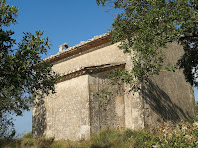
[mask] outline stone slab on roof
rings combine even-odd
[[[67,80],[83,75],[88,74],[92,74],[100,72],[102,72],[113,69],[123,69],[125,67],[125,63],[112,63],[110,64],[106,64],[95,66],[82,67],[70,72],[66,73],[67,74],[62,74],[60,79],[57,81],[58,83]]]

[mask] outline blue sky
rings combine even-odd
[[[85,41],[96,36],[107,32],[108,29],[110,29],[114,18],[114,13],[117,11],[104,12],[108,9],[96,5],[96,0],[74,0],[76,1],[68,0],[15,0],[6,1],[11,5],[18,6],[19,11],[16,25],[10,27],[15,33],[14,37],[18,42],[22,38],[23,32],[34,32],[35,30],[39,30],[44,31],[44,36],[48,36],[52,45],[51,48],[47,54],[42,57],[45,58],[58,52],[58,46],[66,42],[71,46],[77,45],[81,41]],[[32,123],[31,125],[32,119],[31,112],[24,112],[24,117],[16,117],[15,126],[19,134],[22,134],[31,131]],[[196,89],[195,95],[198,100],[198,92]]]
[[[48,56],[52,54],[56,54],[58,51],[58,46],[66,42],[71,46],[78,44],[81,41],[83,41],[93,37],[93,36],[102,34],[107,32],[107,29],[111,27],[111,23],[113,22],[113,12],[108,13],[104,12],[105,8],[97,6],[95,0],[84,0],[86,1],[80,0],[71,1],[65,0],[59,0],[55,1],[51,0],[17,0],[15,1],[13,0],[9,3],[19,7],[18,19],[17,20],[18,24],[12,27],[16,33],[16,38],[21,38],[23,32],[33,32],[36,30],[40,30],[44,31],[44,34],[49,37],[52,45],[51,49],[48,53]]]

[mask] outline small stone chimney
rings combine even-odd
[[[59,52],[61,52],[70,47],[67,43],[65,43],[59,46]]]

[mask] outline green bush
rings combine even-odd
[[[125,141],[131,140],[131,139],[134,134],[135,133],[131,131],[133,130],[127,129],[123,132],[122,137],[122,139]]]
[[[159,125],[154,128],[152,128],[137,132],[134,132],[134,136],[133,137],[135,142],[134,147],[172,147],[177,148],[194,147],[198,147],[198,139],[197,135],[198,133],[198,129],[197,124],[193,124],[186,122],[181,122],[178,124],[166,123]]]
[[[101,148],[112,147],[116,148],[117,146],[117,148],[124,147],[131,147],[129,146],[133,145],[133,141],[132,137],[133,133],[131,130],[126,130],[121,132],[121,131],[111,129],[107,129],[102,131],[97,135],[93,136],[91,140],[91,147],[94,148]]]
[[[91,146],[91,141],[90,140],[84,141],[76,141],[64,140],[61,140],[53,142],[53,144],[49,147],[52,148],[90,148]]]
[[[33,132],[30,132],[26,134],[22,137],[25,138],[33,138],[32,133]]]
[[[27,138],[23,138],[21,144],[21,148],[35,148],[36,147],[36,143],[34,139]]]
[[[21,143],[21,139],[0,139],[0,148],[16,148],[20,147]]]
[[[38,148],[49,148],[50,147],[54,140],[54,138],[45,138],[43,137],[36,140],[36,141]]]
[[[186,138],[184,133],[179,133],[181,134],[177,133],[173,133],[171,137],[166,139],[167,141],[164,145],[167,147],[182,148],[190,147],[194,147],[195,146],[194,144],[189,142],[187,138]]]
[[[92,139],[92,143],[93,141],[92,146],[93,148],[102,147],[111,147],[113,143],[114,140],[115,142],[115,139],[119,139],[117,138],[121,136],[119,132],[114,130],[104,130],[102,131],[97,135],[95,135]]]
[[[32,138],[32,134],[31,132],[26,134],[25,134],[23,138],[22,137],[21,147],[24,148],[49,148],[53,142],[54,140],[54,138],[46,138],[44,137],[36,139]]]
[[[136,148],[143,147],[154,147],[158,145],[159,145],[160,141],[160,139],[156,133],[156,135],[152,134],[148,131],[146,130],[141,130],[143,131],[138,131],[134,132],[133,136],[134,142],[135,140],[134,145],[134,147],[138,147]]]
[[[198,139],[198,128],[193,131],[193,135]]]

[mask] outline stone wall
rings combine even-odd
[[[110,80],[108,78],[109,71],[105,72],[103,72],[95,74],[90,75],[89,78],[89,82],[90,102],[90,117],[91,135],[95,134],[102,130],[102,129],[111,128],[123,128],[125,127],[124,108],[124,99],[123,86],[113,85],[112,85]]]
[[[148,125],[156,124],[161,122],[168,121],[176,122],[182,120],[186,120],[195,115],[195,101],[193,87],[188,83],[186,81],[182,70],[176,70],[176,72],[164,71],[162,72],[158,75],[150,78],[149,82],[145,85],[143,87],[143,96],[145,100],[144,109],[145,107],[145,124]],[[182,47],[176,43],[171,43],[167,45],[168,49],[164,49],[165,55],[164,65],[171,63],[176,64],[178,59],[182,56],[184,52],[183,53]]]
[[[41,102],[40,101],[40,105],[36,106],[33,107],[32,114],[33,112],[32,121],[32,129],[33,137],[36,138],[41,137],[43,136],[45,131],[46,131],[47,125],[47,121],[46,108],[46,104],[45,100]]]
[[[130,60],[130,56],[127,56],[129,55],[123,53],[123,51],[118,49],[117,44],[110,45],[110,43],[95,48],[93,48],[88,51],[82,53],[62,60],[55,63],[54,64],[53,69],[58,72],[62,74],[69,73],[73,71],[77,70],[82,67],[85,67],[94,66],[112,63],[127,63],[129,62],[126,62]]]
[[[58,72],[62,74],[69,73],[76,70],[80,69],[82,67],[94,66],[112,63],[126,63],[125,68],[125,69],[129,70],[132,68],[131,55],[127,54],[124,54],[123,51],[118,48],[119,43],[114,44],[106,43],[106,44],[91,49],[87,51],[77,55],[72,56],[54,63],[53,69]],[[142,98],[139,94],[139,92],[134,94],[135,93],[131,92],[129,87],[124,85],[126,92],[124,95],[125,111],[125,126],[126,128],[135,129],[140,129],[144,128],[144,122],[143,111]]]
[[[46,137],[55,137],[55,140],[65,139],[74,140],[79,140],[84,139],[90,136],[90,124],[89,113],[90,115],[89,108],[89,103],[88,80],[88,75],[85,75],[59,83],[56,86],[56,94],[54,94],[46,98],[45,106],[46,108],[46,116],[45,114],[46,120],[45,118],[46,124],[46,128],[43,133]],[[36,128],[38,129],[42,128],[42,125],[36,124],[33,120],[33,125],[40,125]],[[35,113],[33,117],[38,118],[38,117]]]

